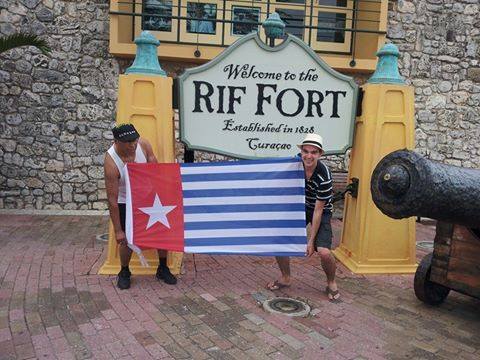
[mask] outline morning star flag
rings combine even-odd
[[[126,234],[129,245],[135,250],[153,248],[192,253],[304,256],[307,242],[305,224],[304,175],[303,166],[300,157],[264,160],[179,164],[128,164],[126,174],[127,195],[126,212]]]

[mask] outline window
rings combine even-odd
[[[187,2],[187,14],[188,18],[190,18],[187,22],[187,33],[212,34],[216,34],[216,26],[217,8],[216,4],[208,3],[201,3]]]
[[[352,32],[344,30],[352,27],[353,23],[353,19],[355,15],[353,9],[353,0],[317,0],[317,5],[313,7],[312,26],[316,28],[312,30],[313,34],[311,41],[312,48],[320,48],[326,51],[351,53]]]
[[[143,14],[151,14],[150,16],[146,15],[142,17],[142,29],[147,30],[159,31],[166,32],[172,32],[172,1],[168,1],[148,0],[144,5]]]
[[[346,14],[338,13],[318,12],[318,23],[322,28],[317,29],[317,35],[316,40],[319,42],[328,42],[345,43],[345,31],[344,31],[346,23]]]
[[[320,5],[331,6],[343,7],[347,7],[347,0],[318,0],[318,4]]]
[[[224,44],[227,46],[231,44],[242,36],[255,31],[261,31],[261,27],[260,25],[266,18],[268,2],[263,0],[261,1],[256,0],[252,1],[238,0],[239,1],[233,0],[229,1],[225,1],[225,18],[226,22],[224,24]]]
[[[260,21],[260,8],[254,7],[250,8],[238,6],[234,6],[232,9],[232,15],[233,25],[231,29],[231,35],[243,36],[258,30],[258,24]]]
[[[276,0],[276,2],[282,3],[299,4],[304,4],[305,2],[305,0]]]
[[[155,34],[158,39],[162,41],[177,41],[177,35],[178,19],[171,17],[174,16],[178,16],[178,0],[144,0],[143,3],[137,1],[134,6],[135,12],[143,15],[139,17],[134,17],[134,27],[135,37],[139,36],[142,30],[148,30]]]
[[[187,19],[180,22],[180,31],[179,42],[193,43],[202,44],[221,45],[222,41],[222,28],[223,28],[221,20],[223,19],[223,1],[211,1],[197,0],[191,1],[181,2],[182,5],[180,11],[181,16]]]
[[[311,0],[271,0],[270,3],[270,12],[276,11],[286,26],[285,31],[286,33],[294,35],[303,40],[308,39],[310,31],[310,29],[304,27],[309,24],[309,20],[311,11]],[[307,4],[306,1],[310,4]]]
[[[285,33],[294,35],[301,39],[304,39],[304,35],[305,29],[304,25],[305,17],[305,11],[301,10],[294,9],[288,8],[275,8],[276,12],[280,15],[280,17],[285,24],[286,25],[285,29]]]

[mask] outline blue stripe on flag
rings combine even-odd
[[[216,197],[244,196],[261,196],[284,195],[304,195],[305,192],[303,187],[292,187],[286,188],[280,187],[278,188],[254,188],[232,189],[220,189],[198,190],[183,190],[183,194],[184,198]]]
[[[219,221],[197,222],[185,222],[184,226],[185,230],[201,230],[224,229],[235,229],[258,228],[305,228],[305,220],[242,220],[240,221]]]
[[[268,180],[277,179],[275,180],[284,179],[295,179],[302,178],[304,173],[303,171],[283,171],[281,172],[254,172],[232,173],[201,174],[196,174],[188,175],[182,174],[182,182],[191,182],[216,181],[243,180]],[[216,186],[212,183],[212,187]]]
[[[202,253],[204,254],[213,255],[230,255],[257,256],[281,256],[300,257],[305,257],[305,252],[261,252],[249,253],[227,252],[215,252],[213,247],[212,250],[207,252]]]
[[[239,212],[261,212],[284,211],[305,211],[305,207],[304,203],[293,203],[289,204],[250,204],[228,205],[202,205],[184,206],[184,214],[209,213],[219,213],[226,212],[230,213]]]
[[[259,164],[273,165],[276,163],[292,163],[292,164],[300,162],[302,158],[293,158],[289,157],[287,158],[273,158],[267,159],[251,160],[229,161],[212,162],[194,163],[181,163],[180,166],[183,167],[193,167],[214,166],[236,165],[240,166],[242,165]]]
[[[265,236],[263,237],[260,236],[256,237],[226,237],[204,238],[190,238],[185,239],[185,247],[198,246],[212,246],[235,245],[275,244],[306,244],[306,238],[302,236]]]

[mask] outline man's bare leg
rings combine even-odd
[[[290,262],[289,257],[285,256],[277,256],[275,258],[281,272],[281,280],[276,280],[271,282],[267,284],[267,288],[271,290],[277,290],[283,287],[289,286],[290,284],[291,278],[290,280],[291,275],[290,270]]]
[[[166,259],[167,257],[167,251],[165,250],[157,250],[158,254],[159,260],[162,259]]]
[[[334,257],[329,248],[318,248],[318,252],[320,256],[321,261],[321,265],[327,277],[327,286],[332,291],[327,294],[331,300],[336,300],[341,296],[338,292],[338,288],[335,280],[336,266],[336,262]]]
[[[124,267],[128,267],[131,259],[132,254],[132,250],[127,246],[126,242],[119,244],[119,251],[121,266]]]

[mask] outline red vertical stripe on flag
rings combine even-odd
[[[162,164],[150,163],[148,164],[128,164],[128,171],[130,182],[133,225],[133,243],[139,247],[145,249],[150,248],[184,252],[184,231],[183,200],[180,169],[179,164]]]

